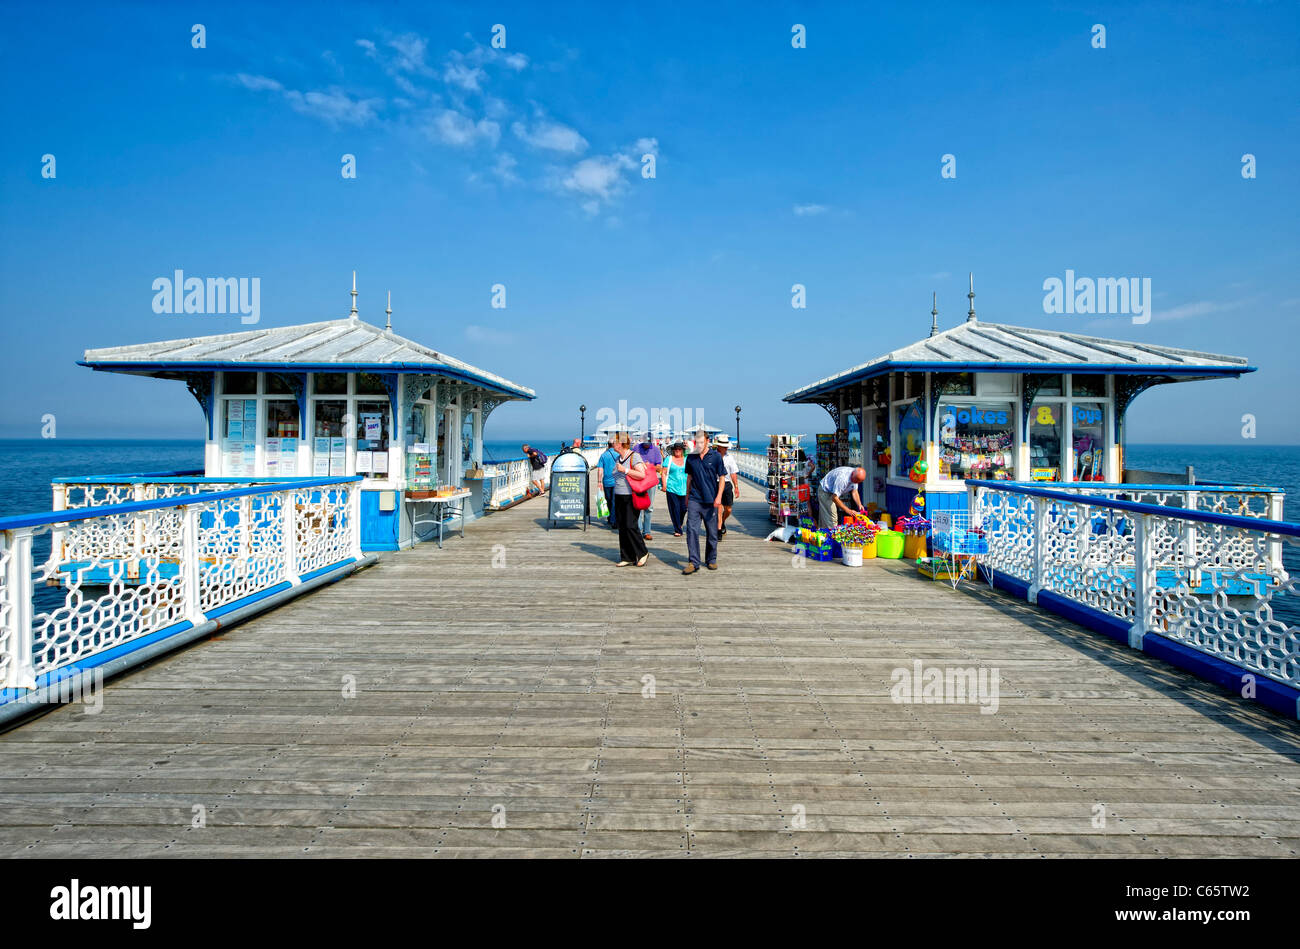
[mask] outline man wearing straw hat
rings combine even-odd
[[[724,433],[719,435],[714,441],[714,445],[722,459],[727,480],[723,492],[720,510],[719,538],[725,536],[727,532],[725,525],[727,520],[731,515],[735,499],[740,493],[738,465],[734,458],[730,456],[729,451],[731,444],[729,436]]]

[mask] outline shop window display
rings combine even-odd
[[[1013,479],[1015,438],[1014,410],[1011,403],[982,403],[978,404],[943,404],[939,412],[939,480],[1009,480]]]
[[[222,470],[225,475],[236,477],[250,477],[255,475],[256,461],[256,433],[258,400],[254,398],[244,399],[222,399],[224,406],[224,417],[222,421]]]
[[[1036,481],[1060,481],[1066,407],[1061,403],[1043,402],[1032,405],[1030,416],[1030,479]]]
[[[299,411],[297,402],[293,400],[267,400],[266,405],[264,431],[265,468],[267,476],[293,476],[298,473],[297,456],[299,437]]]
[[[385,479],[388,475],[389,419],[389,404],[385,402],[357,401],[356,436],[356,473],[371,478]]]
[[[314,406],[313,451],[313,474],[319,476],[341,476],[346,474],[346,435],[344,427],[344,418],[347,412],[347,403],[343,400],[315,400]]]
[[[1104,481],[1104,446],[1106,442],[1106,407],[1104,403],[1076,402],[1071,406],[1073,442],[1072,447],[1073,481]]]
[[[922,456],[924,449],[924,423],[921,402],[918,400],[895,408],[898,421],[898,448],[894,474],[905,478],[912,466]]]

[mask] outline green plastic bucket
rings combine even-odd
[[[904,534],[897,531],[888,530],[877,532],[876,537],[877,557],[887,559],[901,559],[904,548]]]

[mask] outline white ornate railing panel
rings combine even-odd
[[[323,568],[359,559],[359,477],[295,481],[223,492],[186,493],[167,499],[0,519],[0,689],[33,689],[39,676],[183,622],[203,623],[209,611],[272,589]],[[75,558],[52,556],[39,566],[33,564],[33,538],[61,532]]]
[[[1130,625],[1129,644],[1140,646],[1144,635],[1153,633],[1295,688],[1300,688],[1300,586],[1282,562],[1281,545],[1300,543],[1300,525],[1269,519],[1060,492],[1054,490],[994,483],[969,485],[972,521],[985,531],[990,552],[979,557],[981,565],[1027,582],[1030,601],[1046,590]]]
[[[763,484],[767,484],[768,472],[768,459],[765,453],[760,454],[744,450],[732,449],[729,454],[734,458],[741,474]]]

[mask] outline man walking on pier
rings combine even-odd
[[[718,452],[710,450],[708,435],[702,431],[697,433],[695,444],[698,452],[686,460],[687,484],[687,511],[686,534],[689,562],[682,572],[685,576],[699,571],[701,563],[699,548],[700,525],[702,521],[707,536],[704,563],[711,570],[717,570],[718,515],[721,508],[723,488],[726,477],[725,467]]]
[[[739,494],[740,489],[738,464],[729,452],[730,444],[730,437],[724,433],[718,436],[715,442],[716,449],[722,459],[727,482],[724,487],[722,497],[720,511],[719,538],[727,534],[726,521],[731,515],[735,499]]]
[[[866,473],[864,468],[844,466],[832,469],[821,481],[818,488],[819,526],[820,530],[830,530],[838,525],[840,513],[854,513],[844,502],[844,497],[852,498],[858,512],[864,509],[857,486],[865,480]]]

